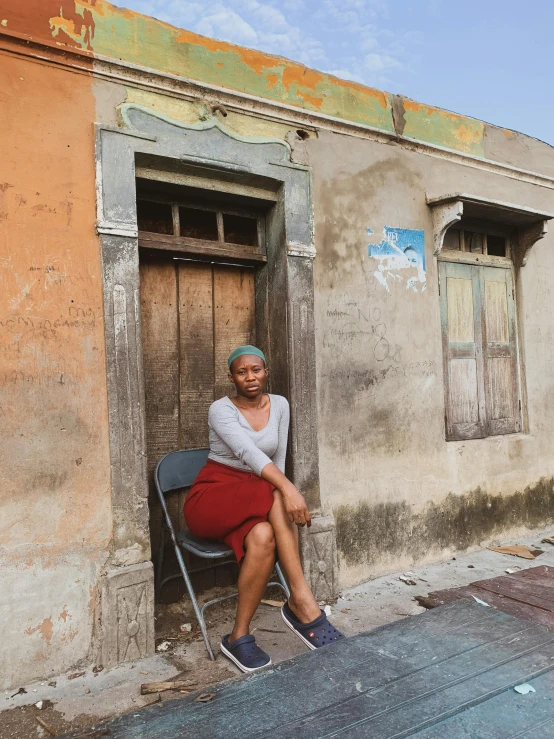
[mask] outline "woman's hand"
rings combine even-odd
[[[302,527],[306,525],[311,528],[311,517],[304,498],[298,490],[293,486],[289,486],[291,487],[281,491],[283,498],[285,509],[290,522]]]

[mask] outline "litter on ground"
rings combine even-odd
[[[520,694],[525,695],[536,692],[535,688],[528,683],[524,683],[516,686],[514,688],[515,691]]]
[[[472,598],[479,604],[486,607],[490,607],[490,605],[481,599],[474,595],[472,595]]]
[[[519,557],[527,559],[533,559],[543,553],[543,550],[538,549],[532,550],[527,546],[523,545],[514,545],[512,546],[490,546],[486,549],[500,553]]]

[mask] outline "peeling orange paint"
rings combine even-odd
[[[270,89],[278,82],[279,78],[277,74],[268,74],[267,77],[267,87],[268,91]]]
[[[323,102],[323,97],[316,97],[312,96],[307,93],[304,93],[300,91],[297,91],[297,96],[317,108],[320,108]]]
[[[251,68],[258,74],[262,74],[265,69],[278,67],[280,63],[291,63],[283,58],[272,56],[261,52],[205,37],[183,29],[176,38],[177,43],[185,43],[195,46],[200,46],[208,51],[217,52],[234,53],[240,56],[243,62]]]
[[[323,81],[324,78],[322,74],[303,66],[297,65],[287,65],[283,71],[282,76],[283,85],[288,93],[292,84],[294,84],[314,90],[317,84]]]
[[[71,643],[79,633],[78,630],[70,630],[62,635],[59,640],[63,643]]]
[[[67,605],[65,605],[62,611],[59,615],[58,620],[63,620],[65,624],[66,621],[67,623],[67,618],[71,619],[72,617],[71,615],[67,609]]]
[[[43,622],[35,627],[31,627],[25,630],[25,634],[30,635],[39,632],[44,640],[50,645],[53,635],[53,624],[52,619],[49,617],[41,621]]]
[[[480,137],[477,131],[471,130],[468,126],[464,125],[460,125],[455,131],[455,135],[461,142],[466,143],[473,143],[479,141]]]

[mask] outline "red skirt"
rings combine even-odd
[[[187,496],[184,506],[184,516],[187,527],[195,536],[222,541],[234,550],[238,563],[242,561],[245,553],[244,544],[245,537],[256,524],[265,521],[274,502],[273,493],[274,486],[254,473],[236,469],[209,459],[193,484]]]

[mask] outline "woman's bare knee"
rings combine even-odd
[[[274,553],[276,546],[275,538],[273,528],[269,522],[260,522],[253,527],[245,539],[246,548],[253,548],[268,553]]]

